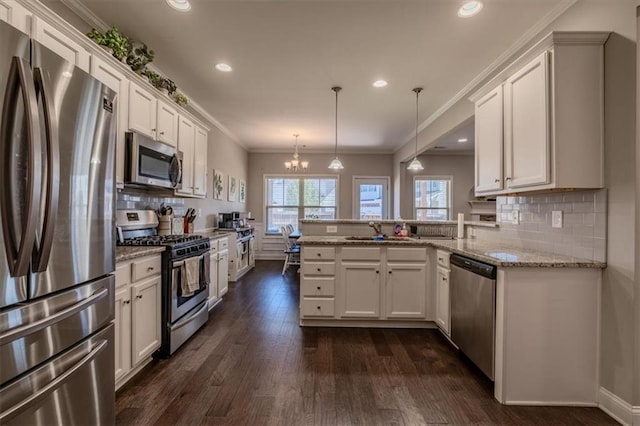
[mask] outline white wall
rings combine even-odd
[[[392,162],[394,157],[390,154],[339,154],[339,157],[345,168],[337,173],[327,169],[328,165],[333,158],[332,154],[301,154],[301,158],[310,162],[309,169],[304,175],[339,175],[339,200],[338,219],[351,219],[353,214],[352,201],[353,176],[368,176],[391,177],[393,173]],[[254,153],[249,153],[249,188],[247,209],[251,211],[257,222],[262,222],[264,214],[264,174],[275,174],[286,175],[290,174],[284,167],[284,162],[291,159],[292,153]],[[394,189],[390,188],[390,198]],[[393,217],[392,211],[389,217]]]
[[[191,207],[202,210],[202,216],[197,219],[194,226],[198,230],[217,226],[217,214],[223,212],[246,211],[246,203],[227,201],[228,191],[228,180],[229,174],[248,183],[248,154],[246,150],[231,140],[223,133],[214,127],[208,134],[208,147],[207,156],[208,160],[207,183],[207,194],[205,199],[185,199],[185,207]],[[213,200],[213,169],[224,172],[224,200]],[[247,197],[252,192],[252,188],[247,184]]]
[[[402,192],[400,197],[401,201],[400,210],[400,217],[408,219],[413,219],[413,181],[415,176],[453,176],[452,197],[452,215],[450,219],[454,220],[458,213],[464,213],[466,218],[470,219],[469,193],[474,184],[474,155],[433,155],[423,154],[418,157],[425,169],[417,173],[406,170],[406,163],[402,164],[399,171],[403,176],[401,187]]]

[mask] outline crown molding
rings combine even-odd
[[[105,31],[111,27],[82,3],[78,0],[61,0],[59,1],[79,17],[85,22],[94,28],[99,29],[97,30]]]
[[[579,0],[564,0],[555,7],[536,23],[531,27],[514,43],[497,58],[486,68],[466,85],[448,101],[439,108],[423,122],[418,127],[418,134],[426,128],[432,124],[459,101],[468,96],[482,85],[483,81],[487,79],[529,43],[535,39],[537,35]],[[395,153],[399,152],[405,145],[413,140],[416,132],[412,132],[394,152]]]

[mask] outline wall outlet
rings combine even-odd
[[[563,226],[563,212],[561,211],[552,211],[552,228],[562,228]]]
[[[329,233],[337,233],[337,226],[333,225],[329,225],[327,226],[326,227],[326,232]]]
[[[514,224],[519,224],[519,211],[517,210],[513,210],[511,213],[511,223]]]

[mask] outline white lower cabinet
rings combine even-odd
[[[218,259],[217,278],[218,284],[218,297],[224,296],[228,291],[228,284],[229,280],[228,273],[229,264],[228,266],[229,258],[229,254],[227,249],[221,250],[218,254]]]
[[[300,312],[301,322],[314,319],[359,320],[368,321],[393,320],[426,321],[430,280],[427,273],[429,263],[426,248],[372,247],[325,247],[303,246],[302,256],[300,304]]]
[[[378,318],[380,315],[380,285],[381,283],[380,274],[381,263],[361,263],[343,262],[340,267],[340,273],[339,282],[341,305],[339,313],[340,317],[363,318]]]
[[[115,331],[115,369],[116,389],[121,386],[151,360],[151,356],[161,343],[161,255],[153,255],[116,264],[116,273],[115,317],[114,321]]]
[[[442,250],[437,250],[437,260],[438,264],[436,272],[436,323],[441,330],[449,337],[451,332],[450,321],[450,285],[449,281],[450,271],[449,261],[450,253]]]

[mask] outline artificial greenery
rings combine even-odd
[[[100,45],[111,49],[113,56],[121,61],[126,57],[130,48],[130,42],[127,36],[121,34],[116,27],[113,27],[103,33],[94,28],[86,35]]]
[[[146,70],[146,66],[153,61],[155,54],[153,50],[149,49],[147,45],[143,43],[137,44],[135,46],[131,43],[127,56],[126,62],[135,73],[142,74]]]
[[[157,88],[160,88],[160,81],[162,77],[157,73],[151,70],[146,70],[141,74],[144,75],[153,86]]]
[[[175,93],[173,97],[173,99],[178,105],[183,106],[183,107],[187,105],[189,100],[188,99],[186,96],[180,93]]]
[[[176,92],[177,88],[175,82],[167,77],[162,77],[160,83],[160,87],[158,88],[165,89],[166,89],[169,95],[172,95]]]

